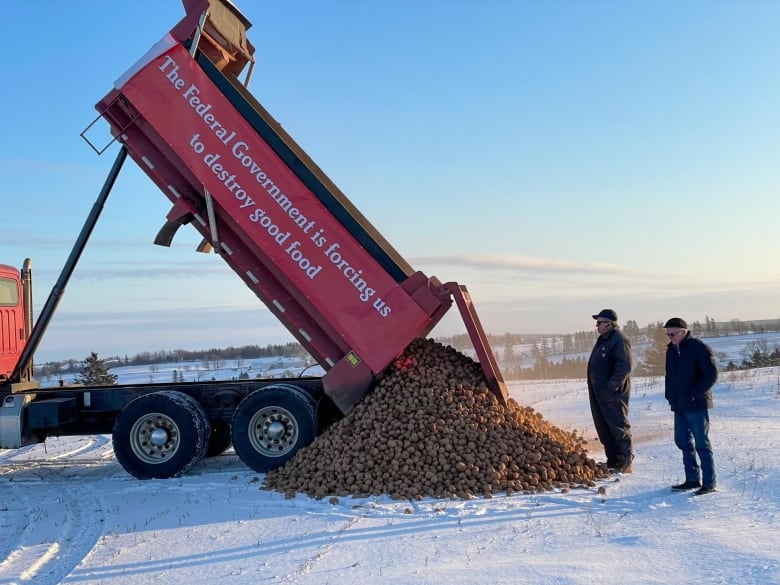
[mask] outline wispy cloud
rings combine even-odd
[[[676,283],[676,291],[683,287],[699,291],[748,291],[758,289],[773,289],[780,286],[780,277],[767,277],[750,280],[740,279],[735,281],[727,275],[699,275],[684,273],[678,274],[671,271],[660,273],[638,270],[617,264],[600,262],[578,263],[553,258],[507,255],[456,255],[452,256],[425,256],[410,258],[412,266],[427,268],[450,267],[469,269],[481,283],[501,284],[507,282],[499,273],[505,274],[507,278],[515,278],[518,274],[531,275],[536,279],[555,286],[595,287],[601,289],[607,286],[611,289],[633,290],[645,286],[654,290],[659,286],[668,291],[670,282]]]
[[[555,274],[606,274],[634,276],[639,276],[643,274],[627,267],[609,263],[577,263],[561,260],[539,257],[504,255],[456,255],[458,256],[418,257],[413,258],[409,261],[414,265],[455,266],[474,268],[546,273]]]

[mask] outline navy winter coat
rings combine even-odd
[[[590,356],[587,368],[587,375],[588,389],[601,396],[607,396],[614,393],[625,393],[630,392],[631,383],[629,375],[632,368],[631,343],[627,336],[618,329],[614,329],[608,333],[599,336]]]
[[[712,386],[716,383],[718,376],[717,368],[711,348],[700,340],[693,337],[689,331],[679,346],[669,343],[667,347],[666,358],[665,394],[672,411],[695,411],[709,409],[713,407]]]

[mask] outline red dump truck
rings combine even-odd
[[[231,445],[243,463],[262,473],[283,463],[316,437],[329,422],[348,411],[371,390],[391,363],[416,338],[426,336],[455,301],[459,309],[491,390],[504,402],[507,398],[505,386],[465,286],[453,282],[443,283],[410,267],[247,89],[254,64],[254,48],[245,36],[251,24],[229,0],[183,0],[185,17],[116,82],[115,87],[97,103],[98,118],[110,126],[111,142],[98,148],[88,137],[92,124],[81,135],[100,154],[116,141],[120,151],[61,273],[35,323],[33,317],[31,262],[26,260],[21,270],[0,264],[0,448],[12,449],[61,435],[112,434],[115,454],[123,468],[137,478],[165,478],[182,474],[206,456],[221,453]],[[129,155],[173,204],[154,242],[167,247],[179,227],[189,224],[203,236],[197,251],[218,253],[326,372],[322,377],[78,387],[41,388],[33,378],[33,357],[125,160]]]

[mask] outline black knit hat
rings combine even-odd
[[[600,319],[598,318],[606,319],[612,321],[618,321],[618,317],[616,312],[611,309],[602,309],[598,314],[592,315],[592,319]]]
[[[687,331],[688,327],[687,323],[684,319],[677,317],[673,317],[675,318],[671,318],[665,323],[664,328],[668,328],[673,327],[675,328],[686,329]]]

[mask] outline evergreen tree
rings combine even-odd
[[[117,380],[117,376],[108,372],[109,368],[105,366],[104,360],[100,359],[96,352],[91,352],[91,355],[82,361],[82,370],[76,377],[75,381],[86,386],[96,386],[115,385]]]
[[[645,351],[642,361],[636,368],[636,375],[652,376],[663,375],[665,371],[666,350],[669,343],[666,334],[666,330],[662,327],[662,323],[659,322],[654,325],[649,325],[647,330],[649,341],[649,347]]]
[[[627,320],[623,328],[624,333],[631,339],[633,343],[639,343],[640,329],[637,322],[634,320]]]
[[[537,359],[533,368],[534,378],[537,379],[545,379],[549,378],[550,370],[550,361],[544,356],[542,356]]]
[[[508,342],[504,348],[504,356],[503,356],[505,364],[509,364],[513,362],[515,354],[514,351],[514,347],[512,343]]]
[[[551,353],[549,342],[547,338],[542,336],[542,340],[541,344],[540,349],[541,356],[549,356]]]

